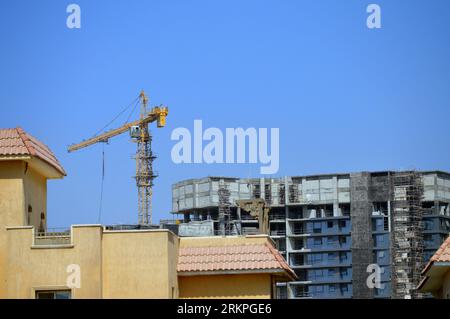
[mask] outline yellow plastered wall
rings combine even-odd
[[[44,218],[42,221],[42,226],[45,231],[46,227],[46,219],[47,213],[46,209],[47,205],[47,179],[32,168],[29,165],[24,174],[23,180],[24,186],[25,203],[25,207],[24,225],[29,225],[34,226],[37,231],[41,225],[41,214],[43,214]],[[28,211],[29,206],[33,212],[29,213]]]
[[[178,252],[178,238],[172,233],[165,230],[157,231],[152,230],[148,231],[125,231],[121,232],[115,231],[105,231],[103,235],[103,298],[178,298],[178,288],[176,268]]]
[[[37,173],[27,168],[25,162],[21,161],[0,161],[0,298],[5,298],[6,292],[6,259],[8,242],[8,238],[6,230],[6,226],[22,226],[26,225],[26,219],[25,208],[29,203],[45,210],[46,196],[46,182],[44,177],[40,178]],[[28,199],[25,193],[25,189],[32,183],[36,192],[28,192]]]
[[[134,231],[104,231],[100,225],[81,225],[72,227],[72,239],[70,245],[37,246],[33,245],[33,227],[9,227],[7,231],[8,237],[8,245],[6,270],[6,298],[34,298],[37,290],[69,289],[72,293],[72,298],[178,298],[178,284],[176,268],[178,252],[178,238],[171,232],[164,230]],[[69,265],[79,265],[81,284],[79,288],[70,287],[67,280],[71,273],[67,271]]]
[[[179,280],[180,298],[240,298],[271,299],[271,274],[237,274],[235,275],[211,275],[189,276],[180,276]]]
[[[58,289],[67,288],[67,280],[69,275],[68,266],[73,264],[79,265],[81,282],[80,288],[72,289],[72,298],[102,298],[101,269],[101,244],[102,228],[98,226],[72,226],[72,247],[61,247],[55,246],[47,248],[40,246],[33,246],[33,231],[32,227],[14,228],[8,228],[7,280],[6,298],[34,298],[35,290]]]

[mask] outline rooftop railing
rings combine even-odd
[[[36,246],[53,245],[67,245],[71,244],[71,233],[70,229],[62,228],[50,228],[45,231],[36,231],[35,234],[34,243]]]

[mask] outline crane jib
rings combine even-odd
[[[168,113],[168,107],[154,107],[151,112],[146,115],[143,119],[128,123],[116,129],[114,129],[76,144],[70,145],[68,148],[68,152],[72,152],[91,145],[98,143],[104,142],[108,142],[110,138],[118,135],[128,131],[130,127],[135,126],[141,126],[145,124],[157,121],[157,127],[164,127],[166,122],[166,117]]]

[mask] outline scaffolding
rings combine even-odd
[[[265,193],[264,197],[265,201],[268,205],[271,205],[272,203],[272,191],[271,184],[265,184]]]
[[[420,274],[423,267],[423,224],[422,220],[423,212],[422,204],[423,190],[423,186],[420,174],[414,171],[400,172],[392,174],[393,195],[392,220],[392,297],[396,299],[418,299],[423,297],[416,289],[420,281]]]
[[[286,204],[285,203],[285,196],[286,194],[285,185],[284,183],[280,183],[279,186],[279,203],[282,205]]]
[[[219,221],[219,234],[223,236],[230,235],[232,231],[231,218],[231,213],[230,192],[228,186],[222,179],[219,183],[218,195],[219,199],[218,213]]]
[[[257,199],[261,198],[261,189],[260,184],[254,183],[256,184],[251,184],[252,192],[252,197],[253,199]]]
[[[291,184],[288,186],[289,190],[289,202],[292,203],[297,203],[299,202],[298,191],[298,184]]]

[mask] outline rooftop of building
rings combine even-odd
[[[433,291],[439,289],[439,285],[443,283],[440,279],[446,272],[450,270],[450,235],[446,239],[432,257],[422,272],[423,280],[419,283],[418,289],[427,292]]]
[[[61,176],[65,176],[66,172],[50,148],[28,133],[21,128],[12,128],[0,129],[0,160],[25,160],[37,158],[37,159],[41,160],[56,170]]]
[[[411,170],[387,170],[383,171],[367,171],[340,173],[326,173],[316,174],[296,175],[292,175],[286,176],[293,179],[315,179],[337,177],[345,177],[349,178],[351,174],[365,173],[369,173],[372,175],[379,175],[377,176],[385,175],[402,172],[410,172]],[[251,178],[243,178],[227,176],[204,176],[206,177],[188,179],[180,181],[174,184],[173,183],[173,187],[180,185],[188,184],[196,182],[207,179],[212,180],[236,181],[239,180],[257,180],[261,179],[257,177]],[[417,172],[427,175],[430,174],[436,174],[445,176],[450,178],[450,172],[445,171],[441,170],[417,170]],[[281,180],[285,177],[270,177],[265,179]]]
[[[184,276],[208,274],[251,273],[259,273],[263,272],[274,273],[278,273],[292,280],[296,278],[296,275],[278,251],[274,248],[270,238],[265,235],[250,235],[246,236],[206,237],[180,238],[180,244],[177,270],[179,274]]]
[[[427,265],[424,269],[423,273],[427,273],[426,272],[434,263],[445,262],[450,263],[450,235],[442,244],[439,248],[431,258]]]

